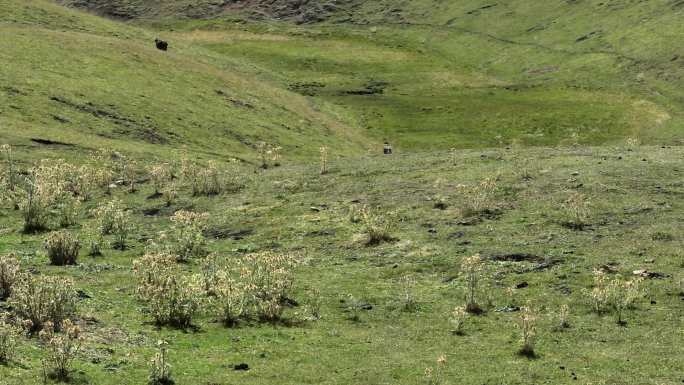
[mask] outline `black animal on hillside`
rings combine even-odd
[[[165,41],[161,40],[157,38],[155,41],[156,48],[163,51],[167,51],[168,47],[168,43]]]

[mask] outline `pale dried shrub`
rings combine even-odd
[[[518,320],[518,326],[521,332],[521,349],[517,352],[521,355],[528,357],[535,357],[535,347],[537,334],[536,333],[536,326],[537,316],[530,306],[525,306],[521,308]]]
[[[18,338],[20,337],[22,331],[21,327],[15,325],[10,321],[10,317],[8,313],[0,313],[0,363],[3,364],[8,363],[14,356]]]
[[[48,226],[48,221],[52,215],[56,216],[59,226],[66,227],[76,224],[80,210],[80,202],[78,197],[79,187],[79,174],[78,169],[62,160],[41,160],[38,165],[30,169],[22,188],[19,192],[19,206],[24,215],[25,223],[25,231],[45,230]]]
[[[158,350],[151,362],[150,374],[148,380],[148,385],[172,385],[175,383],[172,377],[171,370],[171,366],[168,361],[168,342],[160,339],[157,343]]]
[[[359,322],[361,319],[360,314],[360,310],[364,307],[364,302],[360,299],[350,293],[351,294],[347,294],[347,300],[341,300],[346,302],[345,308],[350,314],[348,317],[348,319],[355,322]]]
[[[125,208],[122,201],[118,199],[114,199],[107,202],[104,202],[90,212],[95,217],[98,229],[101,235],[108,235],[112,234],[114,226],[114,220],[116,213],[125,210]]]
[[[78,223],[78,219],[81,212],[81,201],[75,196],[70,193],[66,193],[61,195],[58,199],[56,206],[58,214],[58,221],[60,227],[64,228],[72,226]]]
[[[236,161],[231,161],[231,165],[221,167],[218,162],[211,160],[204,165],[191,161],[187,158],[183,158],[181,164],[181,174],[183,182],[191,188],[193,197],[202,195],[209,196],[218,195],[225,192],[234,192],[240,190],[243,186],[240,180],[237,169],[235,166]]]
[[[16,199],[24,220],[24,232],[29,233],[44,230],[48,228],[53,209],[61,199],[65,199],[68,196],[67,183],[63,176],[63,170],[47,161],[43,160],[36,166],[29,169],[28,174],[21,186],[16,192]]]
[[[99,227],[96,222],[92,222],[85,228],[84,232],[86,243],[88,250],[88,255],[92,257],[102,255],[102,250],[106,247],[107,243]]]
[[[457,165],[460,156],[460,152],[459,149],[455,148],[450,148],[449,151],[449,155],[450,161],[452,165]]]
[[[307,301],[305,311],[305,320],[310,321],[314,321],[322,319],[321,304],[321,295],[320,290],[315,288],[308,291]]]
[[[169,207],[174,203],[177,198],[178,194],[178,187],[176,183],[172,182],[167,185],[161,190],[162,198],[166,206]]]
[[[271,144],[261,141],[256,144],[256,148],[260,164],[260,168],[265,169],[269,168],[271,164],[268,162],[272,162],[273,166],[279,166],[282,155],[281,156],[282,147],[277,145]]]
[[[117,184],[127,185],[129,192],[136,192],[136,180],[138,176],[138,166],[136,161],[115,150],[106,148],[102,148],[93,154],[93,159],[102,165],[106,171],[100,174],[103,188],[105,182],[108,178],[110,183],[118,177]],[[108,186],[106,191],[110,192]]]
[[[266,169],[269,167],[268,160],[271,154],[271,146],[265,142],[261,142],[257,143],[256,148],[257,146],[257,151],[261,165],[260,167],[264,169]]]
[[[445,385],[447,382],[446,373],[447,359],[445,355],[441,355],[437,360],[437,364],[435,368],[430,367],[425,370],[424,374],[427,385]]]
[[[171,251],[177,258],[179,262],[185,262],[194,257],[203,257],[207,255],[207,241],[203,234],[207,227],[208,213],[198,213],[182,210],[178,210],[171,218],[172,223],[170,227],[172,247]]]
[[[626,281],[621,279],[619,276],[610,281],[607,288],[610,305],[616,316],[616,322],[620,325],[624,324],[623,315],[625,310],[632,308],[637,301],[644,296],[644,291],[642,287],[643,278],[641,277]]]
[[[594,270],[594,286],[591,291],[586,291],[593,311],[600,314],[606,311],[610,303],[610,293],[608,290],[608,282],[604,272],[600,270]]]
[[[46,355],[43,360],[43,366],[45,377],[55,379],[59,381],[68,381],[73,363],[81,349],[83,340],[80,327],[67,318],[62,323],[61,329],[63,333],[56,333],[50,322],[46,322],[45,328],[39,332],[39,336],[46,351]]]
[[[56,266],[73,265],[77,264],[77,260],[80,249],[80,242],[70,233],[66,231],[57,231],[49,234],[44,243],[44,247],[50,260],[51,264]]]
[[[121,250],[125,250],[127,246],[127,242],[130,234],[134,229],[134,227],[129,211],[118,211],[114,217],[113,233],[114,237],[112,243],[112,247]]]
[[[400,301],[402,310],[409,312],[415,311],[418,307],[418,303],[415,295],[415,291],[416,281],[414,277],[408,276],[403,276],[400,280],[401,292],[400,297]]]
[[[562,205],[561,205],[563,217],[563,225],[574,229],[581,230],[588,225],[589,218],[591,210],[591,203],[585,194],[578,192],[572,192]]]
[[[288,294],[293,285],[295,260],[291,255],[267,251],[247,255],[242,258],[234,265],[219,272],[215,293],[219,312],[225,324],[231,326],[244,319],[256,319],[262,321],[274,322],[282,319]]]
[[[217,275],[217,279],[213,291],[215,295],[215,301],[219,315],[226,326],[231,327],[236,325],[243,319],[249,317],[249,307],[253,300],[253,295],[247,286],[245,281],[241,280],[239,276],[235,277],[229,270],[220,270]]]
[[[72,279],[50,276],[40,276],[26,275],[14,285],[10,299],[13,310],[20,319],[25,320],[28,331],[32,333],[44,329],[46,322],[50,322],[49,326],[59,329],[63,320],[75,314],[76,308],[77,295]]]
[[[557,325],[559,330],[566,329],[570,327],[570,323],[569,319],[570,315],[570,309],[569,305],[565,304],[564,304],[560,306],[558,313],[558,325]]]
[[[328,147],[325,146],[321,146],[319,150],[320,154],[320,174],[322,175],[327,174],[328,170]]]
[[[91,212],[96,219],[101,236],[111,234],[115,237],[111,245],[116,249],[124,250],[126,248],[128,236],[134,229],[130,214],[125,208],[122,201],[115,199],[102,204]]]
[[[146,306],[146,312],[152,316],[157,325],[168,325],[181,328],[190,327],[194,316],[198,313],[201,307],[204,293],[201,277],[197,275],[186,276],[182,274],[175,261],[175,257],[171,255],[162,253],[148,253],[134,263],[134,271],[138,279],[137,290],[138,297]]]
[[[7,188],[10,191],[14,191],[17,182],[16,167],[14,161],[13,154],[13,150],[11,146],[7,144],[3,144],[0,148],[0,153],[4,155],[6,167],[2,175],[3,176],[2,180],[6,182]]]
[[[216,295],[215,291],[219,283],[219,275],[224,270],[218,254],[212,253],[203,258],[202,258],[200,266],[201,270],[201,275],[203,290],[207,296],[212,297]]]
[[[96,168],[93,177],[95,182],[98,187],[104,190],[105,194],[111,195],[111,189],[114,177],[114,174],[112,170],[105,168]]]
[[[241,260],[240,273],[240,278],[252,299],[251,304],[252,311],[260,320],[275,321],[281,319],[284,309],[284,303],[294,283],[294,267],[298,264],[292,255],[266,251],[247,255]]]
[[[625,140],[625,148],[629,151],[633,151],[638,148],[641,144],[641,142],[638,138],[632,137],[630,137]]]
[[[434,192],[432,198],[433,204],[433,208],[437,209],[444,210],[449,206],[448,200],[445,194],[447,188],[446,184],[446,180],[442,178],[439,178],[434,182],[432,187]]]
[[[83,165],[78,167],[74,194],[82,201],[90,201],[101,184],[102,172],[94,166],[88,165]]]
[[[477,254],[472,256],[463,258],[461,265],[461,271],[464,276],[466,283],[466,311],[470,313],[477,314],[481,313],[483,310],[477,302],[476,295],[479,282],[484,271],[484,262],[479,254]]]
[[[281,151],[282,153],[282,147],[276,145],[271,148],[271,162],[272,160],[274,166],[276,167],[280,166],[282,157]]]
[[[396,239],[391,235],[395,227],[395,218],[393,213],[377,213],[369,208],[368,206],[364,205],[358,209],[357,213],[353,214],[360,222],[364,231],[367,235],[367,245],[371,246],[380,244],[384,242],[391,242]],[[356,220],[353,217],[352,221]]]
[[[464,335],[464,327],[467,320],[468,314],[466,310],[465,306],[460,306],[455,308],[454,308],[450,314],[449,320],[453,327],[452,332],[457,335]]]
[[[460,201],[459,206],[462,217],[470,217],[486,215],[491,215],[500,207],[496,199],[497,183],[496,178],[491,177],[483,180],[479,183],[475,185],[459,185],[455,188],[460,196]]]
[[[148,166],[147,170],[153,185],[155,194],[160,194],[162,191],[173,178],[173,172],[170,163],[161,163]]]
[[[6,255],[0,255],[0,301],[6,301],[11,295],[13,286],[15,285],[20,278],[20,262],[14,254],[10,254]]]

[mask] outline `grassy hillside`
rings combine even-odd
[[[389,140],[401,150],[489,147],[515,143],[535,145],[619,143],[630,137],[645,143],[681,144],[684,65],[677,38],[681,32],[682,7],[672,2],[548,2],[540,5],[521,0],[493,6],[480,0],[451,3],[427,1],[399,2],[305,2],[255,1],[233,2],[183,1],[74,1],[63,3],[131,21],[127,26],[40,2],[27,4],[5,1],[11,10],[2,26],[16,40],[5,40],[5,55],[15,57],[4,82],[4,98],[32,105],[31,112],[7,107],[3,119],[24,131],[39,129],[70,142],[86,132],[100,141],[126,143],[131,136],[143,145],[165,143],[190,146],[210,152],[217,147],[235,154],[249,154],[260,139],[281,145],[294,156],[315,154],[319,144],[324,142],[348,154],[365,149],[365,142]],[[32,95],[26,95],[26,71],[45,71]],[[171,41],[172,50],[165,54],[155,50],[150,41],[158,34]],[[62,46],[75,50],[73,55],[65,55]],[[49,57],[37,68],[37,57]],[[306,22],[305,28],[291,22]]]
[[[38,336],[12,330],[26,318],[24,304],[41,302],[23,285],[62,277],[74,282],[73,292],[64,283],[46,291],[76,301],[71,317],[80,328],[81,346],[68,373],[70,384],[146,385],[159,340],[168,341],[172,375],[177,385],[518,384],[681,385],[684,349],[684,238],[681,231],[684,209],[684,53],[680,51],[682,1],[464,1],[114,0],[0,0],[0,238],[0,285],[18,265],[20,275],[0,295],[0,385],[52,384],[48,347]],[[46,252],[58,229],[79,242],[73,266],[54,266]],[[283,146],[279,167],[258,167],[258,142]],[[534,355],[521,355],[522,329],[533,332]],[[392,157],[377,154],[382,140],[390,140],[398,150]],[[145,254],[169,253],[163,263],[138,263]],[[164,319],[165,310],[175,316],[194,308],[191,320]],[[8,360],[1,358],[9,334],[16,343]],[[170,41],[168,53],[154,48],[155,36]],[[463,314],[471,286],[476,305]],[[290,255],[293,265],[279,266],[276,259]],[[43,223],[26,231],[27,216]],[[248,161],[240,164],[221,162],[234,156]],[[207,214],[196,222],[182,222],[194,214]],[[93,149],[116,149],[91,157]],[[156,266],[149,275],[136,272]],[[73,167],[54,161],[64,157]]]
[[[256,79],[253,69],[195,46],[174,42],[167,53],[154,48],[155,33],[64,8],[44,1],[31,2],[3,0],[0,27],[5,38],[0,43],[0,59],[5,63],[0,78],[0,140],[14,144],[29,145],[29,139],[44,139],[68,144],[73,148],[113,147],[137,153],[164,154],[171,149],[185,148],[205,154],[254,158],[256,143],[263,141],[282,146],[287,156],[297,157],[313,155],[323,143],[340,148],[341,152],[351,153],[364,151],[364,137],[344,123],[348,118],[323,102],[310,100],[267,81]]]
[[[517,141],[537,146],[568,142],[595,144],[620,141],[631,136],[646,142],[680,143],[683,126],[682,116],[684,61],[677,37],[683,32],[681,23],[682,7],[671,1],[639,2],[553,1],[542,4],[522,0],[493,5],[478,0],[458,2],[410,1],[338,2],[304,28],[291,27],[289,23],[248,23],[266,12],[271,18],[298,21],[297,16],[312,13],[327,2],[299,2],[289,8],[278,2],[243,2],[206,13],[211,19],[186,20],[182,2],[165,2],[164,15],[145,14],[139,21],[162,28],[189,31],[191,35],[177,33],[172,36],[263,68],[285,86],[318,100],[326,100],[349,110],[374,138],[387,138],[407,149],[490,146]],[[296,16],[279,15],[283,9],[296,8]],[[243,31],[270,34],[263,40]],[[196,31],[211,30],[212,34],[201,34]],[[233,23],[238,20],[248,21],[247,25]]]

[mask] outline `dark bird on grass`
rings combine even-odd
[[[167,51],[168,47],[168,43],[165,41],[156,38],[155,41],[156,48],[163,51]]]

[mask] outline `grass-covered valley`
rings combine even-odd
[[[684,151],[684,52],[681,47],[683,5],[679,1],[460,1],[106,0],[0,1],[0,385],[73,384],[581,384],[680,384],[684,351]],[[168,51],[155,48],[155,37],[168,42]],[[382,155],[384,141],[392,143],[394,155]]]

